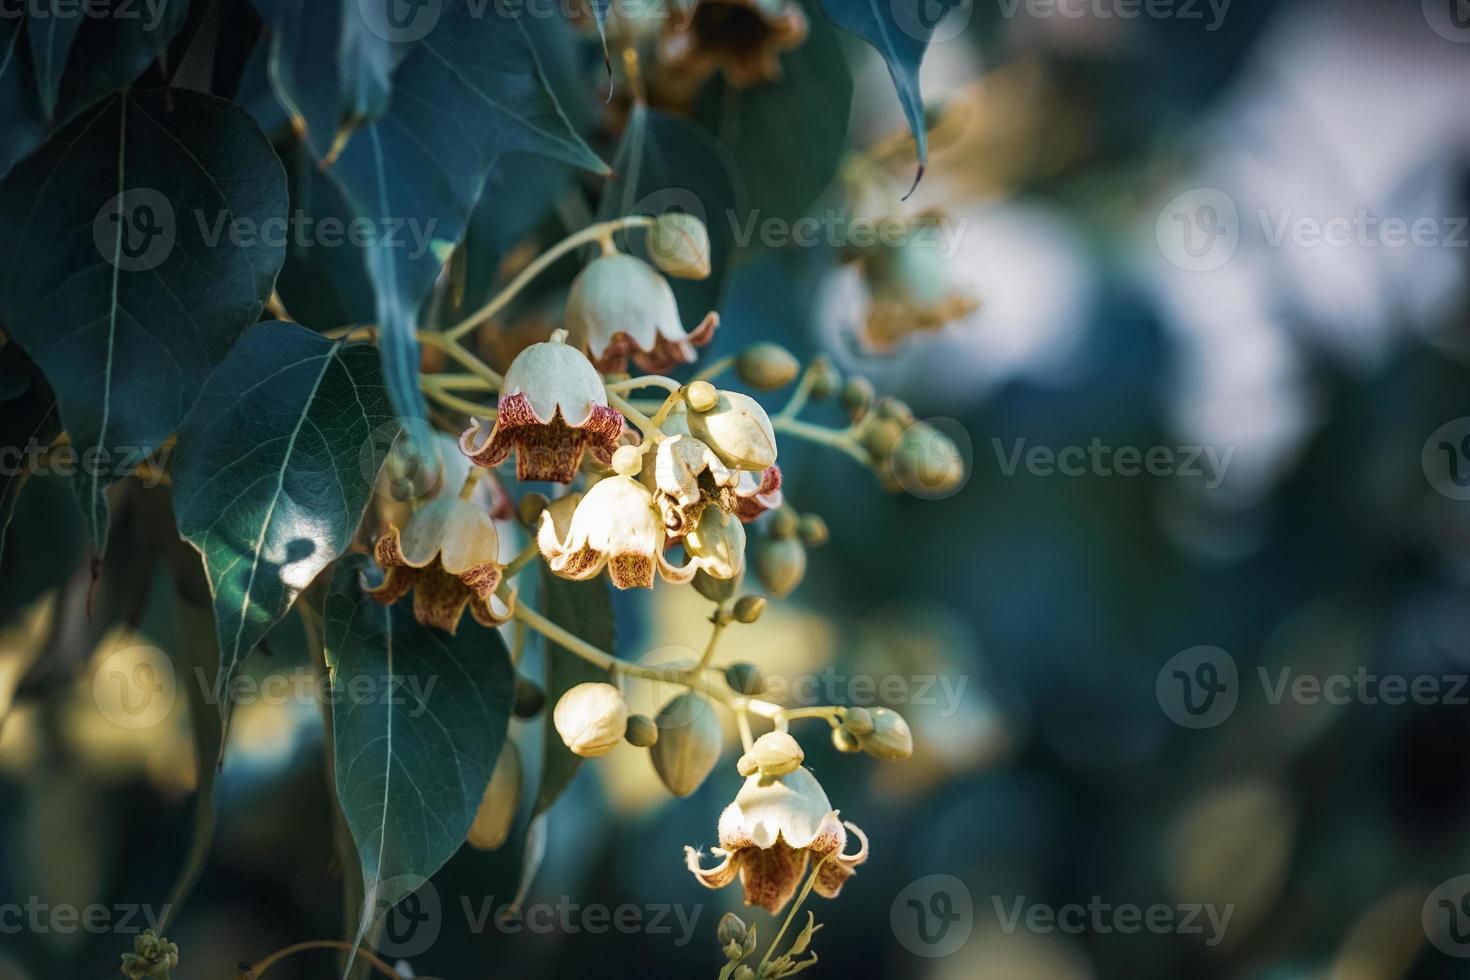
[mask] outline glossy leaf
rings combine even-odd
[[[916,143],[918,166],[915,185],[922,176],[927,154],[927,135],[924,106],[919,83],[921,63],[934,30],[952,8],[959,5],[963,0],[820,0],[823,10],[835,24],[867,40],[884,59],[894,83],[903,110]]]
[[[453,635],[416,623],[408,599],[387,607],[364,595],[360,578],[372,563],[356,555],[337,567],[325,605],[325,652],[334,694],[332,715],[336,789],[359,856],[364,882],[364,901],[357,941],[395,904],[423,884],[463,844],[507,734],[515,684],[508,653],[498,631],[482,627],[466,615]]]
[[[247,230],[286,213],[283,171],[269,145],[245,113],[220,99],[179,89],[113,97],[81,116],[0,184],[0,311],[10,335],[40,365],[59,400],[64,425],[81,458],[95,460],[80,468],[75,485],[96,551],[104,549],[108,528],[107,488],[131,470],[181,424],[213,368],[263,309],[284,250],[266,236],[231,234],[241,221]]]
[[[580,683],[610,680],[607,672],[549,640],[545,644],[545,678],[546,701],[542,776],[533,808],[533,816],[541,814],[550,808],[570,783],[582,760],[565,746],[550,720],[550,713],[564,692]],[[582,582],[561,579],[547,572],[543,577],[545,615],[555,623],[603,650],[611,652],[614,647],[614,620],[608,583],[600,579]]]
[[[598,172],[607,169],[574,131],[545,82],[533,48],[518,18],[476,16],[463,3],[448,3],[433,30],[416,44],[394,74],[392,99],[387,113],[355,134],[330,172],[343,188],[354,215],[369,219],[375,231],[363,257],[374,285],[380,342],[389,389],[401,417],[421,420],[427,414],[419,385],[419,350],[414,334],[419,306],[440,271],[443,253],[461,237],[492,162],[501,154],[517,151],[537,153]]]
[[[266,321],[249,330],[217,370],[181,430],[173,474],[176,515],[180,534],[203,553],[219,636],[220,667],[215,689],[226,690],[244,659],[318,573],[345,551],[369,501],[376,474],[397,431],[383,385],[378,359],[371,345],[333,342],[296,324]]]

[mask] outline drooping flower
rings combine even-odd
[[[859,337],[867,348],[878,353],[889,352],[911,334],[935,331],[974,312],[978,302],[955,281],[953,271],[932,231],[942,219],[938,214],[926,214],[912,219],[910,233],[897,243],[880,243],[862,253],[861,267],[870,295],[870,305]]]
[[[721,69],[729,83],[738,88],[775,80],[782,74],[778,54],[799,46],[807,36],[808,24],[800,5],[792,0],[698,0],[690,13],[681,19],[671,20],[664,30],[658,51],[660,59],[673,72],[695,82],[702,81]]]
[[[707,344],[719,322],[718,314],[710,312],[693,332],[686,332],[681,322],[675,297],[667,279],[646,262],[623,252],[594,258],[575,278],[566,304],[566,323],[575,341],[585,344],[598,369],[604,372],[624,372],[630,358],[641,370],[664,374],[676,365],[695,361],[695,347]]]
[[[414,617],[421,623],[454,634],[466,606],[481,625],[496,626],[508,616],[495,613],[490,600],[501,580],[503,570],[498,557],[498,535],[489,514],[473,504],[453,496],[433,500],[413,513],[402,532],[393,524],[378,538],[373,557],[384,570],[384,580],[367,593],[381,604],[392,604],[412,589]]]
[[[541,516],[537,539],[539,547],[553,573],[568,579],[591,579],[607,566],[612,583],[619,589],[652,587],[656,568],[667,581],[679,583],[690,581],[696,569],[690,564],[675,566],[664,557],[666,532],[649,490],[633,477],[618,475],[601,480],[588,490],[568,516],[565,509],[548,508]]]
[[[518,480],[568,483],[575,477],[586,450],[605,463],[617,447],[623,427],[623,415],[608,405],[606,391],[596,369],[581,352],[563,342],[556,333],[550,341],[531,345],[517,356],[505,374],[494,427],[482,438],[478,419],[460,438],[460,450],[481,466],[494,467],[515,451]]]
[[[686,864],[700,882],[710,888],[724,887],[740,876],[746,904],[757,905],[776,915],[790,901],[804,878],[810,860],[824,860],[813,887],[817,893],[828,898],[836,897],[857,866],[868,858],[867,838],[855,824],[841,821],[809,768],[801,767],[775,778],[753,773],[719,819],[719,846],[712,851],[724,859],[711,869],[702,868],[699,851],[686,846]],[[859,849],[851,854],[844,854],[849,829],[858,839]]]

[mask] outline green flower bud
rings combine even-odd
[[[680,212],[667,212],[656,217],[648,235],[649,255],[654,265],[671,276],[689,279],[706,279],[711,273],[711,251],[707,229],[703,221],[693,215]]]
[[[727,601],[733,597],[740,584],[740,578],[721,579],[709,574],[702,567],[696,573],[693,579],[693,586],[700,595],[713,602],[720,603]]]
[[[733,943],[738,947],[742,946],[745,941],[748,931],[747,926],[741,918],[733,913],[727,912],[720,919],[717,928],[717,937],[722,947]]]
[[[686,692],[675,697],[664,705],[656,719],[659,735],[650,752],[655,770],[666,787],[674,796],[685,797],[697,789],[718,762],[723,746],[723,733],[713,708],[705,698],[693,692]]]
[[[755,974],[751,967],[742,963],[732,974],[731,980],[755,980]]]
[[[862,747],[858,737],[842,727],[836,727],[831,730],[831,738],[833,746],[839,751],[845,753],[855,753],[861,751]]]
[[[825,544],[829,539],[829,530],[823,519],[819,515],[809,514],[801,516],[798,527],[797,533],[802,542],[810,547],[816,547]]]
[[[489,783],[485,790],[467,838],[470,845],[479,850],[495,850],[505,842],[514,823],[521,792],[523,772],[518,750],[514,742],[507,741],[498,757]]]
[[[765,609],[767,602],[764,596],[754,595],[744,595],[736,602],[733,610],[735,620],[745,624],[751,624],[759,620]]]
[[[634,714],[629,716],[625,736],[626,740],[631,744],[637,747],[650,747],[658,741],[658,729],[656,723],[650,718],[643,714]]]
[[[813,375],[813,381],[809,390],[812,398],[823,399],[831,396],[838,388],[841,383],[841,374],[826,356],[820,356],[814,359],[809,369]]]
[[[877,708],[872,711],[873,730],[860,738],[862,749],[869,754],[877,758],[892,759],[903,759],[911,756],[913,748],[912,735],[906,722],[898,713],[886,708]]]
[[[529,527],[534,527],[537,523],[541,514],[546,508],[549,502],[546,496],[538,492],[529,492],[520,498],[517,504],[517,515],[522,524]]]
[[[886,396],[879,401],[876,409],[877,413],[881,418],[896,421],[905,426],[914,423],[914,415],[909,405],[900,399],[890,396]]]
[[[875,393],[872,383],[866,378],[859,376],[855,376],[848,379],[843,386],[839,395],[839,402],[852,419],[860,418],[867,410],[872,403]]]
[[[172,971],[179,964],[179,950],[176,944],[156,935],[151,928],[134,937],[134,951],[122,955],[120,968],[123,975],[131,980],[169,980]]]
[[[730,665],[726,668],[724,675],[727,683],[736,693],[747,696],[757,696],[765,690],[765,680],[761,669],[753,663],[745,662],[738,662]]]
[[[800,370],[800,363],[788,350],[774,343],[763,342],[751,346],[738,356],[735,362],[736,374],[747,384],[759,390],[775,390],[785,386],[795,379]]]
[[[606,754],[624,737],[628,715],[628,707],[621,693],[609,683],[589,682],[576,685],[561,696],[553,712],[554,725],[562,740],[573,753],[583,757],[597,757]]]
[[[875,461],[887,461],[904,430],[902,424],[892,419],[883,419],[866,427],[860,439],[863,447]]]
[[[955,443],[944,433],[925,422],[917,422],[905,429],[892,448],[888,463],[893,477],[902,488],[920,496],[947,495],[957,491],[963,484],[967,475],[964,461]]]
[[[843,727],[854,735],[861,736],[871,733],[874,728],[874,722],[871,713],[866,709],[860,706],[846,708],[843,717]]]
[[[789,538],[797,534],[799,527],[799,516],[792,508],[783,505],[772,513],[767,523],[767,529],[770,537],[778,539]]]
[[[755,566],[758,577],[767,590],[778,598],[788,596],[801,582],[806,572],[806,552],[801,542],[795,538],[785,539],[766,538],[758,542],[755,548]]]
[[[746,755],[753,761],[756,769],[766,776],[775,777],[785,775],[798,769],[804,759],[804,753],[794,738],[787,732],[773,731],[759,737]]]
[[[739,392],[719,391],[717,403],[705,411],[691,410],[687,419],[691,434],[711,448],[723,463],[732,468],[745,470],[760,471],[775,463],[777,455],[776,437],[767,414],[755,400]]]
[[[545,692],[537,683],[518,676],[515,681],[513,711],[514,715],[518,718],[525,719],[533,718],[540,713],[544,706],[546,698]]]

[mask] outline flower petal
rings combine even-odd
[[[383,581],[377,586],[364,591],[380,604],[389,605],[395,602],[410,590],[414,585],[419,573],[418,569],[402,566],[386,566]]]
[[[855,868],[865,862],[868,856],[868,842],[864,833],[854,824],[846,821],[845,825],[859,841],[859,850],[851,855],[835,853],[828,857],[818,872],[814,888],[823,897],[834,898],[838,895],[843,885],[855,872]]]
[[[738,851],[731,852],[720,848],[713,848],[712,853],[717,856],[723,855],[723,860],[713,868],[706,869],[701,866],[699,851],[692,847],[685,846],[686,865],[700,883],[711,889],[723,888],[734,880],[740,868],[742,854]]]
[[[765,849],[752,849],[741,852],[740,874],[747,904],[759,906],[776,915],[792,898],[800,885],[808,864],[808,853],[779,842],[772,847]]]
[[[470,589],[457,577],[447,572],[437,562],[421,572],[415,585],[413,606],[415,618],[422,624],[454,634],[462,614],[472,595]]]

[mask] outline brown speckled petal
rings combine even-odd
[[[740,874],[744,889],[744,899],[746,903],[764,908],[773,915],[779,913],[795,894],[805,873],[808,862],[808,853],[804,850],[797,850],[779,840],[772,847],[748,849],[741,853]]]
[[[819,870],[814,888],[823,897],[836,898],[843,885],[855,872],[855,868],[865,862],[868,856],[868,842],[866,837],[856,825],[848,822],[845,825],[859,841],[860,846],[858,851],[850,855],[836,853],[827,858]]]
[[[413,587],[420,573],[418,569],[401,566],[387,566],[385,570],[384,580],[376,587],[365,590],[368,595],[381,604],[389,605],[397,601]]]
[[[613,583],[618,589],[641,588],[651,588],[654,582],[655,562],[652,556],[643,554],[626,553],[610,555],[608,559],[609,574]]]
[[[415,618],[422,624],[454,634],[464,609],[472,597],[472,592],[459,578],[445,571],[439,563],[435,562],[427,568],[421,571],[415,584],[413,605]]]

